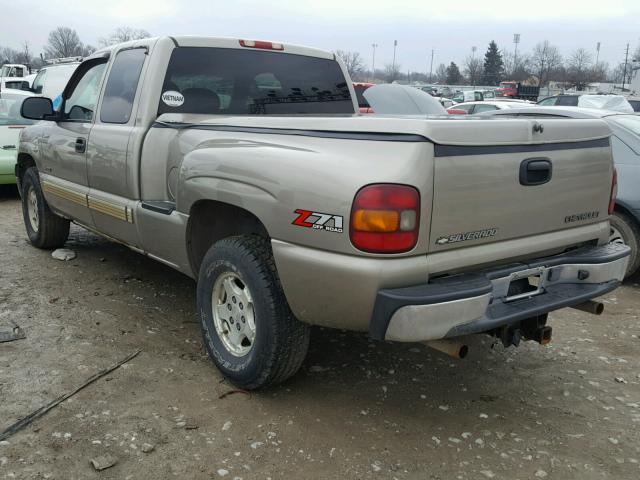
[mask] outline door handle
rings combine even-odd
[[[523,160],[520,166],[519,179],[521,185],[530,186],[542,185],[550,181],[552,176],[552,162],[547,158],[532,158]]]
[[[80,153],[85,153],[86,151],[86,139],[81,137],[80,137],[76,139],[75,146],[75,152]]]

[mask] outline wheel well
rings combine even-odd
[[[640,227],[640,220],[628,209],[624,206],[616,202],[614,211],[624,214],[630,218],[635,224],[639,229]]]
[[[215,242],[227,237],[244,234],[254,234],[269,238],[269,234],[261,221],[252,213],[239,207],[222,202],[210,200],[197,201],[191,208],[187,229],[187,249],[192,270],[197,277],[202,260],[209,249]]]
[[[20,184],[23,176],[27,169],[31,167],[36,167],[36,164],[33,158],[29,155],[21,152],[18,156],[16,166],[16,170],[15,172],[18,179],[18,186],[20,189]]]

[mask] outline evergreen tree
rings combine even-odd
[[[499,85],[503,75],[504,67],[502,56],[495,41],[492,40],[485,54],[483,76],[482,81],[483,85]]]
[[[458,66],[452,61],[448,67],[447,66],[446,73],[446,84],[451,85],[460,84],[463,79]]]

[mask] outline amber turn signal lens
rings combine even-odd
[[[356,210],[353,215],[352,225],[355,230],[369,232],[393,232],[397,231],[399,226],[400,216],[397,211],[383,210]]]

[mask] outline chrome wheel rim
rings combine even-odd
[[[248,287],[237,274],[229,271],[219,276],[214,283],[212,298],[212,310],[215,329],[217,334],[226,350],[234,356],[239,357],[247,355],[251,350],[254,344],[256,331],[254,311],[252,297]]]
[[[34,188],[31,188],[28,193],[27,198],[27,212],[31,228],[34,232],[38,232],[39,222],[38,205],[38,201],[36,193]]]
[[[626,243],[622,234],[618,229],[611,225],[610,226],[610,230],[609,243],[622,244],[626,244]]]

